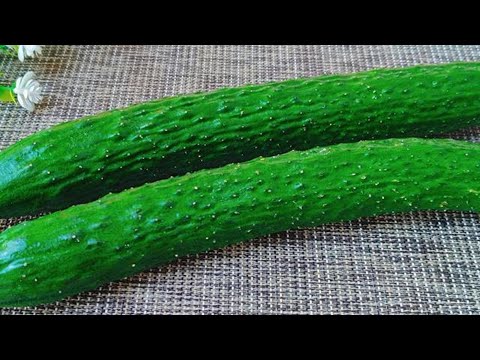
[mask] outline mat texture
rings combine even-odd
[[[278,234],[246,244],[183,259],[178,262],[52,305],[28,309],[3,309],[0,314],[480,314],[480,219],[477,214],[457,213],[414,213],[401,216],[382,217]],[[58,123],[101,111],[155,98],[222,87],[325,74],[353,72],[381,67],[400,67],[423,63],[442,63],[454,61],[480,61],[480,46],[443,46],[47,46],[41,58],[23,63],[0,56],[0,70],[10,82],[30,69],[35,71],[45,86],[46,99],[34,115],[13,106],[0,105],[0,150],[30,134]],[[480,129],[473,129],[450,137],[480,141]],[[0,220],[0,231],[21,220]]]

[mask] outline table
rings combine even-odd
[[[0,314],[480,314],[480,220],[478,214],[424,212],[381,217],[277,234],[245,244],[180,260],[174,264],[150,271],[52,305],[26,309],[3,309]],[[236,46],[46,46],[41,58],[22,63],[4,57],[0,57],[0,71],[10,81],[30,70],[35,71],[45,88],[46,99],[33,115],[11,105],[0,105],[0,150],[30,134],[58,123],[101,111],[155,98],[222,87],[336,73],[347,73],[381,67],[400,67],[423,63],[441,63],[455,61],[480,61],[480,46]],[[480,140],[480,128],[449,135],[458,139]],[[0,230],[21,220],[0,220]]]

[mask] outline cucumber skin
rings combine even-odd
[[[339,143],[395,137],[423,137],[480,124],[480,63],[463,63],[400,69],[376,70],[371,72],[315,78],[221,90],[207,94],[197,94],[164,99],[109,112],[62,124],[30,136],[0,153],[0,217],[13,217],[63,209],[75,204],[88,202],[107,194],[161,179],[179,175],[205,168],[219,167],[229,163],[248,161],[260,156],[271,156],[294,150],[302,150]]]
[[[393,139],[312,149],[305,152],[292,152],[275,157],[257,159],[246,163],[203,171],[146,185],[117,194],[109,195],[93,203],[76,206],[11,228],[0,234],[0,306],[30,306],[51,302],[174,260],[178,257],[202,252],[285,230],[384,214],[424,210],[480,211],[480,145],[451,140]]]

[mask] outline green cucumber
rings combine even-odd
[[[285,230],[384,214],[424,210],[480,211],[480,145],[451,140],[392,139],[352,144],[344,144],[281,155],[199,172],[146,185],[117,194],[109,195],[95,202],[70,208],[11,228],[0,234],[0,306],[28,306],[51,302],[174,260],[178,257],[202,252]]]
[[[219,167],[229,163],[246,161],[261,156],[272,156],[294,150],[302,150],[339,143],[395,137],[423,137],[480,124],[480,63],[463,63],[389,70],[384,69],[348,75],[328,76],[222,90],[206,94],[198,94],[168,98],[105,113],[62,124],[30,136],[0,153],[0,217],[10,217],[63,209],[72,205],[91,201],[109,193],[150,182],[207,168]]]

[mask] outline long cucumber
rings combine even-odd
[[[76,206],[11,228],[0,234],[0,306],[28,306],[51,302],[174,260],[178,257],[202,252],[285,230],[384,214],[424,210],[480,211],[480,144],[449,140],[392,139],[379,141],[344,144],[281,155],[199,172],[161,181],[105,197],[92,203]]]
[[[72,205],[91,201],[109,193],[205,168],[215,168],[229,163],[247,161],[260,156],[269,156],[331,144],[395,137],[424,137],[480,124],[480,63],[460,63],[389,70],[385,69],[347,75],[328,76],[222,90],[210,93],[181,96],[154,101],[104,113],[65,123],[35,134],[0,152],[0,217],[10,217],[63,209]]]

